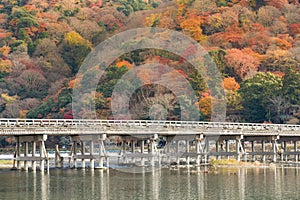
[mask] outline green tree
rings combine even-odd
[[[247,79],[241,83],[241,87],[239,91],[243,100],[244,114],[245,119],[249,122],[262,122],[268,120],[269,122],[274,114],[270,109],[271,99],[277,96],[280,96],[282,89],[282,78],[271,73],[266,73],[258,72],[253,78]]]
[[[288,100],[292,105],[299,105],[300,103],[300,73],[289,68],[288,67],[285,71],[285,74],[283,78],[283,86],[282,91],[283,89],[283,94]]]

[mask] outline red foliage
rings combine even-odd
[[[73,119],[73,114],[72,110],[70,110],[64,114],[63,117],[65,119]]]
[[[293,35],[300,34],[300,23],[295,23],[297,24],[291,24],[289,27],[291,35]]]
[[[238,49],[228,49],[225,57],[226,61],[227,62],[229,66],[231,66],[240,77],[242,79],[244,79],[252,75],[252,73],[256,72],[260,63],[258,59],[250,55],[245,53],[242,51]]]
[[[277,8],[280,9],[284,7],[284,5],[287,5],[289,3],[288,0],[265,0],[266,5],[272,6]]]

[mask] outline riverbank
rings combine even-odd
[[[13,166],[13,160],[0,160],[0,170],[3,169],[11,169]]]
[[[212,159],[209,164],[216,167],[225,166],[233,166],[238,167],[236,166],[247,167],[257,167],[268,166],[271,164],[266,163],[262,163],[258,161],[252,162],[248,162],[238,161],[235,159],[222,159],[218,160]]]

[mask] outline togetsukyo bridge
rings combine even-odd
[[[213,156],[217,159],[234,157],[238,160],[258,160],[265,161],[269,160],[274,162],[278,160],[285,161],[291,160],[298,162],[300,151],[298,151],[297,142],[300,141],[300,125],[243,123],[217,122],[183,121],[128,120],[109,120],[61,119],[0,119],[0,136],[14,136],[16,139],[16,149],[14,159],[14,168],[27,170],[30,168],[35,171],[38,163],[40,169],[44,170],[46,161],[49,167],[49,158],[46,149],[45,142],[49,136],[70,136],[72,143],[68,156],[64,156],[60,155],[57,144],[55,154],[55,162],[56,166],[63,165],[63,161],[67,158],[71,167],[78,168],[78,162],[83,169],[88,166],[93,169],[96,163],[99,168],[109,167],[109,158],[114,158],[119,163],[132,163],[141,166],[158,166],[162,164],[179,164],[181,163],[199,165],[208,161],[209,157]],[[122,141],[119,153],[113,156],[108,155],[105,147],[108,139],[114,137]],[[163,137],[164,141],[163,148],[157,148],[158,142],[156,142]]]

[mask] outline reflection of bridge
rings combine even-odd
[[[235,156],[238,160],[243,159],[248,160],[250,155],[252,161],[260,158],[264,161],[269,158],[274,162],[279,157],[283,160],[294,159],[297,163],[300,153],[297,147],[297,143],[300,139],[300,125],[272,124],[239,123],[219,122],[168,121],[140,120],[90,120],[76,119],[72,120],[66,119],[0,119],[0,136],[15,136],[17,142],[15,159],[16,163],[15,168],[21,169],[20,161],[24,161],[24,169],[27,170],[31,161],[32,170],[36,170],[36,162],[39,161],[41,170],[44,168],[44,163],[47,159],[45,143],[48,136],[70,136],[73,143],[71,153],[68,157],[73,166],[77,168],[77,160],[81,160],[81,166],[84,167],[87,160],[89,160],[90,167],[93,167],[96,159],[99,163],[100,168],[104,166],[104,161],[108,166],[108,157],[104,147],[106,139],[115,136],[119,136],[123,144],[118,157],[118,161],[126,162],[130,161],[142,165],[148,164],[153,165],[164,163],[178,163],[182,162],[199,164],[208,161],[209,156],[214,156],[217,158]],[[157,142],[158,138],[162,138],[166,141],[166,145],[164,149],[157,149]],[[56,162],[63,159],[56,148]],[[39,147],[39,155],[36,154],[37,144]],[[80,155],[77,151],[78,146],[80,146]],[[28,155],[30,146],[32,154]],[[289,145],[293,145],[291,149]]]

